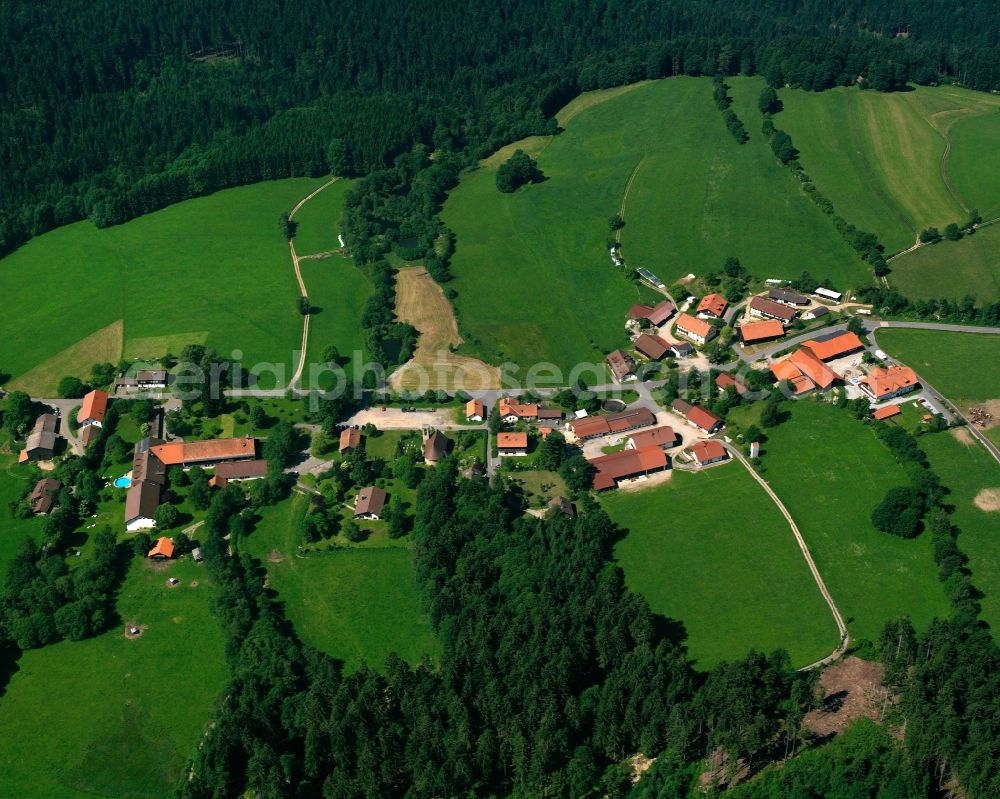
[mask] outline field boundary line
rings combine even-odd
[[[839,645],[827,656],[797,670],[807,671],[822,667],[836,660],[845,652],[850,640],[848,631],[840,611],[833,599],[814,561],[808,546],[788,509],[766,481],[756,471],[737,448],[722,441],[728,451],[744,466],[772,500],[787,521],[794,535],[815,582],[828,606],[837,626],[840,637]]]
[[[293,374],[285,389],[293,389],[300,380],[305,367],[307,354],[310,320],[310,313],[304,313],[303,318],[303,326],[299,361]],[[298,282],[301,298],[308,298],[308,293],[302,275],[300,267],[300,259],[295,249],[293,236],[288,242],[295,276]],[[293,219],[295,214],[310,200],[332,184],[339,180],[339,176],[335,176],[314,190],[296,204],[289,213],[289,220]]]
[[[645,154],[637,164],[627,180],[619,209],[619,215],[624,221],[627,202],[628,197],[634,180],[641,167],[645,163],[649,156]],[[616,230],[615,240],[619,245],[621,242],[622,227]]]

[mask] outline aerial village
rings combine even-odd
[[[354,523],[384,523],[393,517],[393,494],[406,492],[400,479],[366,452],[372,444],[385,460],[402,457],[426,469],[450,455],[460,457],[462,473],[469,478],[502,476],[525,485],[527,513],[576,512],[572,498],[589,491],[636,490],[668,480],[672,469],[696,471],[720,467],[737,458],[752,463],[761,456],[759,441],[730,433],[725,416],[731,404],[754,401],[776,391],[793,400],[820,394],[867,401],[872,419],[886,421],[899,414],[902,402],[919,401],[926,422],[949,411],[923,391],[914,370],[893,360],[867,340],[870,310],[826,287],[803,293],[774,280],[735,304],[716,291],[690,291],[677,301],[651,271],[639,270],[645,287],[663,299],[622,309],[628,345],[606,355],[607,383],[584,391],[556,388],[465,393],[428,392],[418,409],[410,396],[375,396],[346,419],[337,420],[331,440],[322,443],[307,436],[300,455],[274,467],[290,476],[297,490],[320,493],[316,485],[360,462],[360,483],[353,482],[336,497]],[[261,438],[251,435],[188,439],[168,429],[162,400],[169,402],[169,371],[147,365],[122,371],[107,391],[95,388],[85,395],[71,420],[55,405],[36,417],[19,460],[47,464],[59,453],[61,437],[80,454],[99,440],[111,402],[152,401],[152,410],[131,453],[130,469],[104,479],[123,493],[125,533],[155,533],[147,556],[155,560],[182,555],[178,537],[163,534],[172,514],[161,509],[172,495],[171,483],[191,471],[217,492],[230,484],[264,480],[270,473]],[[35,484],[27,500],[33,513],[45,516],[58,505],[62,484],[47,475]],[[530,483],[537,474],[554,475],[540,485]],[[394,444],[376,443],[386,434]]]

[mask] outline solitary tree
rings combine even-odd
[[[59,381],[57,389],[60,396],[64,398],[78,398],[87,393],[88,387],[78,377],[68,376],[63,378]]]
[[[541,182],[543,176],[537,165],[536,161],[529,156],[522,150],[518,149],[498,170],[496,178],[496,185],[501,192],[510,193],[527,183]]]
[[[155,513],[155,519],[157,530],[165,530],[173,528],[178,523],[179,517],[178,509],[172,504],[165,503],[159,506]]]
[[[780,112],[783,106],[774,88],[767,86],[760,94],[758,100],[758,109],[763,114],[774,114]]]

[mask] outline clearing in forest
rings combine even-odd
[[[635,287],[608,257],[609,218],[619,211],[627,182],[640,162],[629,196],[621,249],[630,267],[647,267],[668,283],[687,274],[718,270],[731,254],[761,277],[795,277],[805,268],[844,289],[867,275],[867,269],[800,188],[793,175],[778,163],[750,113],[763,82],[733,79],[734,104],[752,132],[750,142],[741,146],[731,137],[712,99],[712,83],[706,78],[680,78],[643,83],[617,91],[580,97],[557,116],[566,129],[554,138],[537,137],[511,146],[535,153],[545,180],[506,195],[498,191],[494,178],[501,159],[493,156],[463,178],[444,205],[443,220],[456,232],[456,250],[452,263],[459,329],[464,340],[461,351],[497,364],[510,360],[526,368],[538,362],[551,362],[565,370],[581,362],[601,362],[608,351],[625,344],[623,316],[636,297]]]
[[[421,333],[412,359],[390,377],[390,386],[395,389],[461,389],[470,390],[500,387],[499,370],[471,357],[454,354],[452,350],[462,344],[453,310],[441,288],[423,267],[406,267],[398,270],[396,277],[396,317],[412,325]]]
[[[996,143],[1000,130],[1000,97],[950,86],[917,88],[907,92],[885,93],[842,87],[818,93],[787,89],[780,92],[785,109],[773,118],[776,126],[790,133],[804,167],[841,216],[857,226],[877,234],[889,254],[910,247],[921,229],[965,220],[971,207],[987,213],[1000,208],[1000,157]]]
[[[738,463],[700,473],[675,471],[670,482],[632,495],[613,491],[600,499],[613,520],[629,533],[616,547],[616,556],[630,588],[643,595],[654,611],[683,625],[686,645],[701,669],[745,656],[749,650],[770,651],[778,647],[788,650],[795,665],[804,666],[828,655],[838,644],[837,626],[808,569],[786,520],[764,491]]]

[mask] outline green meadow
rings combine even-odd
[[[985,595],[981,600],[982,616],[991,626],[996,635],[1000,627],[1000,506],[990,505],[995,510],[986,510],[976,505],[976,498],[985,490],[993,490],[996,502],[1000,502],[1000,467],[982,446],[963,436],[961,431],[949,431],[920,437],[919,443],[929,457],[931,466],[949,492],[944,502],[953,507],[952,521],[961,531],[958,541],[959,547],[968,556],[974,585]]]
[[[649,268],[668,283],[684,275],[718,269],[733,254],[761,277],[796,277],[805,267],[818,277],[827,276],[842,287],[866,275],[865,268],[771,153],[750,110],[762,83],[734,78],[733,95],[752,137],[743,147],[732,139],[711,99],[712,85],[708,79],[676,78],[584,96],[558,115],[565,132],[550,138],[536,137],[519,144],[536,156],[546,181],[503,195],[495,186],[495,170],[514,147],[508,147],[465,176],[444,205],[443,219],[458,235],[453,265],[456,310],[466,353],[494,362],[510,360],[522,365],[548,360],[564,367],[595,358],[624,343],[623,314],[639,295],[608,258],[608,218],[619,211],[629,178],[635,173],[625,208],[621,250],[631,266]]]
[[[643,595],[654,611],[682,623],[687,633],[686,645],[702,669],[743,656],[750,650],[771,651],[779,647],[788,650],[795,665],[804,666],[829,654],[838,643],[836,624],[811,575],[788,525],[771,500],[741,464],[731,463],[696,474],[674,470],[669,483],[636,493],[617,492],[604,495],[600,501],[616,523],[629,532],[615,549],[630,588]]]
[[[338,234],[343,230],[340,224],[343,210],[344,197],[353,186],[355,181],[339,179],[325,188],[303,205],[296,213],[294,219],[298,223],[295,239],[296,252],[301,256],[331,251],[339,248]]]
[[[846,220],[877,234],[889,253],[910,247],[921,229],[966,220],[969,207],[988,212],[1000,207],[1000,171],[996,144],[1000,126],[1000,97],[944,85],[888,94],[842,87],[819,93],[791,90],[781,91],[784,110],[775,117],[775,124],[790,133],[805,169]]]
[[[356,670],[362,662],[379,669],[391,651],[411,663],[436,658],[441,648],[423,611],[411,562],[411,552],[405,541],[395,542],[374,534],[364,546],[315,551],[302,558],[296,553],[299,542],[298,523],[308,508],[308,498],[298,493],[277,506],[265,509],[255,531],[242,542],[243,549],[261,560],[268,570],[268,583],[303,641],[345,662],[347,670]],[[365,525],[384,525],[384,522],[370,522]]]
[[[187,559],[156,567],[145,561],[133,560],[118,599],[119,624],[99,637],[78,642],[63,642],[22,654],[0,698],[0,770],[3,795],[78,798],[98,796],[159,799],[172,793],[207,726],[228,677],[222,629],[210,610],[213,588],[203,568]],[[146,627],[139,639],[127,640],[123,633],[125,622]],[[179,577],[180,585],[171,589],[165,582],[169,576]]]
[[[301,319],[295,308],[297,287],[287,246],[279,230],[278,218],[319,183],[316,179],[290,179],[242,187],[183,202],[119,226],[98,230],[88,220],[60,228],[33,240],[0,262],[0,296],[5,297],[5,334],[0,341],[0,365],[32,393],[49,393],[65,373],[86,377],[93,362],[121,357],[154,357],[192,342],[207,344],[226,356],[239,349],[246,364],[264,361],[289,364],[301,340]],[[68,350],[73,357],[59,357]]]
[[[929,534],[908,541],[880,532],[872,526],[869,515],[891,487],[908,484],[906,474],[869,427],[832,405],[808,400],[786,404],[791,417],[778,426],[767,430],[768,439],[762,448],[764,476],[795,519],[828,588],[843,615],[853,639],[877,640],[886,621],[908,614],[918,629],[926,627],[931,618],[948,616],[949,607],[937,577]]]
[[[948,298],[958,301],[968,294],[973,296],[981,303],[1000,301],[1000,224],[994,224],[980,229],[972,235],[955,242],[945,240],[932,245],[922,247],[893,261],[890,281],[905,296],[915,299],[929,299]]]
[[[878,330],[877,337],[879,346],[892,356],[910,366],[929,381],[950,400],[960,406],[1000,398],[1000,369],[995,368],[1000,361],[1000,335],[897,328]]]

